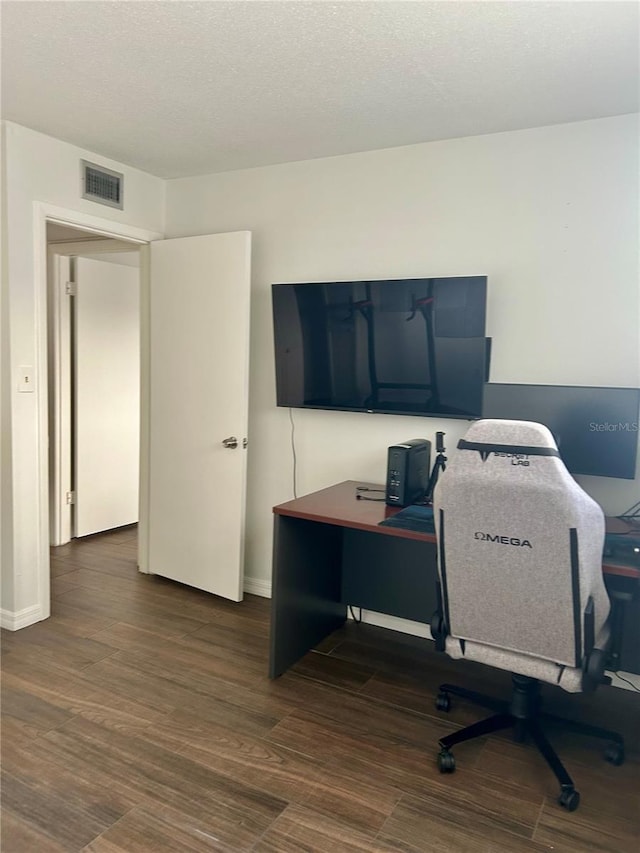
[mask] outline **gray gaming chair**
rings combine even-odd
[[[513,692],[510,704],[448,684],[441,685],[436,707],[449,711],[451,694],[496,711],[495,715],[441,739],[438,763],[442,773],[456,769],[451,747],[458,743],[512,726],[519,741],[529,734],[561,784],[560,804],[572,812],[580,802],[571,778],[541,730],[540,721],[548,716],[540,713],[539,682],[544,681],[572,692],[588,691],[611,680],[604,677],[609,639],[609,600],[602,577],[604,522],[602,510],[578,485],[565,468],[549,429],[539,424],[521,421],[485,420],[474,422],[434,488],[434,515],[438,544],[439,606],[430,626],[437,648],[456,658],[480,662],[513,673]],[[552,717],[577,732],[612,741],[604,757],[616,765],[624,760],[624,744],[618,733]]]

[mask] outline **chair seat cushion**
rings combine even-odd
[[[448,635],[446,639],[446,654],[455,659],[471,660],[510,672],[530,677],[559,686],[568,692],[575,693],[584,691],[582,668],[574,668],[520,653],[505,650],[474,641],[463,641]],[[594,646],[599,649],[606,649],[609,641],[609,628],[605,624]]]

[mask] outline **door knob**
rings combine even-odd
[[[234,449],[238,447],[238,441],[235,435],[227,438],[222,441],[223,446],[228,449]]]

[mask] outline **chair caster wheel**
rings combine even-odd
[[[579,792],[572,788],[567,788],[562,791],[558,800],[558,804],[570,811],[574,811],[578,808],[580,801],[580,796]]]
[[[451,773],[455,771],[455,759],[453,755],[450,751],[443,749],[438,755],[438,767],[441,773]]]
[[[451,701],[450,696],[447,692],[440,691],[436,699],[435,707],[439,711],[449,712],[451,705]]]
[[[623,764],[625,759],[624,747],[618,743],[613,743],[605,750],[604,757],[606,761],[615,766],[619,766]]]

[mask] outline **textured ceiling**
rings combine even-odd
[[[4,2],[0,4],[2,19],[2,117],[163,177],[191,175],[627,113],[638,110],[638,3],[632,2],[454,1],[331,2],[238,0],[230,2],[134,2],[127,0],[112,2]]]

